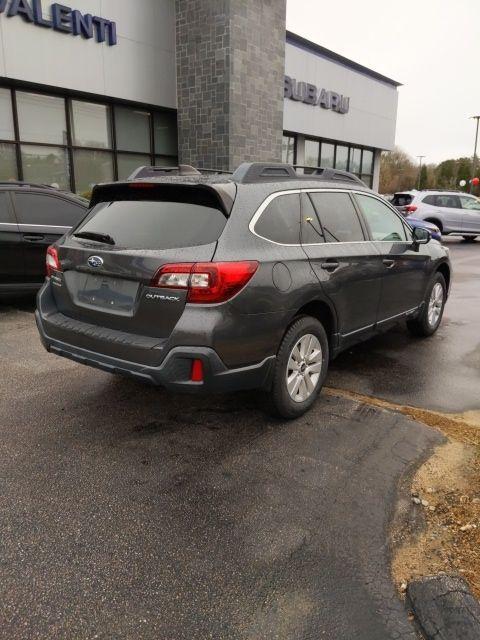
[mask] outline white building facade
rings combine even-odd
[[[176,6],[174,0],[78,0],[73,7],[37,0],[0,0],[0,180],[20,180],[52,184],[81,193],[88,193],[93,183],[126,178],[137,167],[144,164],[174,165],[179,161],[177,137]],[[283,160],[310,166],[333,166],[352,171],[377,187],[380,151],[394,146],[398,84],[288,32],[285,47],[285,84]]]

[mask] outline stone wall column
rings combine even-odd
[[[179,161],[196,166],[231,170],[244,161],[280,161],[283,123],[283,82],[285,63],[285,0],[175,0],[176,12],[176,55],[179,149]]]

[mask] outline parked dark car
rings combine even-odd
[[[177,391],[222,391],[253,388],[267,389],[275,412],[285,418],[297,417],[311,407],[324,382],[330,358],[342,350],[404,319],[414,335],[429,336],[438,329],[449,290],[451,270],[447,249],[432,241],[427,230],[410,228],[394,208],[353,175],[333,169],[318,169],[315,175],[298,175],[292,166],[244,163],[230,176],[202,175],[193,168],[181,167],[175,171],[163,168],[142,168],[132,181],[95,186],[89,212],[83,221],[47,251],[48,277],[38,296],[37,324],[45,348],[53,353],[108,371],[135,377]]]
[[[84,198],[51,187],[21,182],[0,183],[0,295],[34,291],[40,288],[45,279],[45,256],[47,248],[84,217],[89,203]]]

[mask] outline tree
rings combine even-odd
[[[421,168],[420,172],[419,181],[419,189],[422,190],[428,188],[428,178],[427,167],[424,163]]]
[[[393,151],[382,154],[380,172],[380,192],[386,194],[392,194],[398,191],[409,190],[415,187],[418,174],[417,168],[411,157],[401,149],[397,147]]]
[[[436,187],[446,189],[455,189],[457,182],[457,161],[453,159],[449,159],[444,161],[437,166],[436,172]]]

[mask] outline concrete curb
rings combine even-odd
[[[450,575],[439,575],[422,578],[409,583],[407,589],[407,603],[411,608],[420,629],[427,640],[480,640],[480,604],[472,594],[466,581],[461,577]]]

